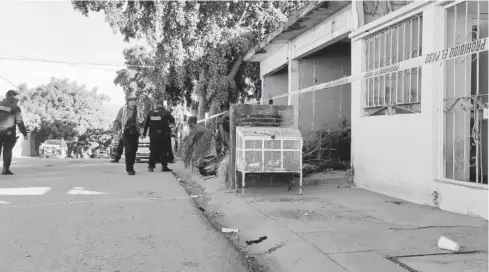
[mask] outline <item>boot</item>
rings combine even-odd
[[[113,163],[119,163],[119,159],[114,159],[110,162]]]
[[[154,172],[154,167],[150,166],[147,167],[149,168],[147,168],[149,172]]]
[[[172,169],[168,168],[167,166],[163,166],[161,170],[163,172],[172,172]]]
[[[126,174],[131,175],[135,175],[136,174],[134,170],[131,170],[126,172],[128,173]]]
[[[15,174],[11,172],[9,168],[9,166],[4,166],[3,168],[2,175],[13,175]]]

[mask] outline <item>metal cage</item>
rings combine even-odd
[[[244,195],[245,189],[245,177],[246,173],[300,173],[300,179],[299,194],[302,194],[302,150],[303,142],[300,130],[293,128],[263,127],[236,127],[236,170],[242,174],[242,192]],[[237,183],[235,187],[237,191]],[[237,175],[235,181],[237,182]]]

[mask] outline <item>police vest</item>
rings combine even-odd
[[[169,128],[168,121],[164,113],[156,112],[152,112],[149,119],[150,123],[149,125],[151,134],[155,133],[159,133],[168,132]]]

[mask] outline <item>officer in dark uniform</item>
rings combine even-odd
[[[17,105],[19,100],[18,97],[19,93],[13,90],[9,90],[6,94],[6,99],[0,102],[0,155],[3,147],[3,168],[2,175],[14,175],[10,170],[10,166],[12,158],[12,150],[16,143],[17,138],[16,135],[16,126],[18,126],[20,131],[24,135],[24,139],[27,140],[28,139],[28,135],[23,121],[22,114],[20,107]]]
[[[172,137],[175,137],[175,118],[174,118],[169,110],[165,109],[165,114],[167,117],[169,121],[170,125],[170,137],[167,138],[167,162],[170,163],[174,163],[174,157],[172,145]]]
[[[161,101],[156,104],[155,110],[151,111],[147,116],[144,127],[143,138],[146,137],[147,132],[149,127],[150,145],[150,154],[148,170],[153,173],[155,167],[155,163],[158,158],[162,165],[162,171],[165,172],[173,171],[166,166],[169,160],[168,155],[168,140],[171,136],[170,122],[172,121],[172,116],[166,112],[162,102]]]

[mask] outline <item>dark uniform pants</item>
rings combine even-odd
[[[167,166],[168,159],[168,155],[167,138],[164,134],[157,134],[155,133],[154,135],[150,135],[150,150],[149,167],[154,168],[157,160],[159,160],[164,168]]]
[[[170,135],[169,138],[168,136],[166,140],[167,142],[167,158],[168,162],[172,162],[174,160],[174,156],[172,146],[172,139]]]
[[[3,158],[3,166],[8,167],[10,167],[11,162],[12,158],[12,151],[16,143],[16,136],[13,134],[8,135],[6,132],[0,132],[0,154]],[[3,149],[3,153],[2,155],[2,151]]]
[[[139,139],[139,135],[136,133],[132,133],[125,131],[123,135],[123,147],[125,150],[125,155],[126,171],[134,171],[134,166],[136,158],[136,154],[138,149]]]

